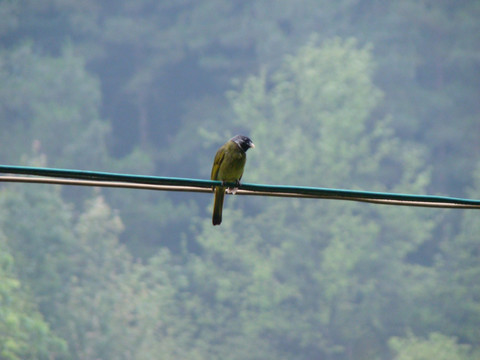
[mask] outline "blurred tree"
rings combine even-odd
[[[353,29],[362,29],[360,38],[367,39],[375,44],[375,55],[378,65],[375,78],[376,82],[387,94],[384,104],[385,110],[394,115],[394,125],[401,137],[414,139],[427,145],[429,150],[429,162],[432,166],[433,172],[431,187],[434,191],[453,194],[461,194],[466,184],[470,184],[472,179],[462,170],[473,167],[471,154],[479,151],[473,135],[478,132],[478,123],[475,119],[475,115],[480,110],[476,95],[480,91],[478,77],[480,43],[478,37],[472,36],[480,30],[478,21],[473,20],[479,16],[480,8],[477,2],[443,0],[434,2],[424,1],[397,1],[386,3],[367,1],[361,1],[354,17]]]
[[[195,149],[203,145],[196,136],[195,126],[208,126],[216,112],[224,112],[226,108],[222,98],[232,77],[242,77],[264,65],[273,70],[279,66],[284,55],[293,52],[315,31],[323,38],[355,36],[362,43],[373,43],[377,66],[374,80],[387,95],[381,106],[392,115],[392,125],[402,137],[428,143],[428,162],[434,165],[433,192],[459,193],[470,180],[463,171],[472,166],[469,154],[478,152],[476,115],[479,109],[476,95],[479,91],[478,71],[479,27],[478,17],[480,9],[476,1],[429,1],[401,0],[386,2],[363,0],[322,1],[304,0],[294,3],[271,0],[261,1],[188,0],[154,3],[148,0],[129,2],[63,1],[49,0],[41,1],[0,1],[0,11],[8,21],[2,22],[0,44],[10,49],[25,40],[33,40],[36,47],[58,56],[66,40],[72,41],[102,82],[102,111],[112,122],[111,149],[116,156],[126,156],[138,146],[154,154],[156,167],[169,172],[183,171],[176,157],[165,156],[185,137],[185,130],[192,129],[189,139]],[[230,116],[220,116],[213,129],[224,124],[226,129],[231,128]],[[188,115],[191,102],[199,104],[194,118]],[[194,175],[203,173],[200,167],[189,168]],[[189,153],[184,153],[182,161],[190,161]],[[212,98],[219,107],[212,111]]]
[[[407,256],[430,236],[432,223],[427,212],[410,208],[391,208],[329,201],[263,199],[234,199],[242,211],[225,209],[225,223],[217,230],[206,224],[198,238],[206,254],[205,269],[197,270],[207,281],[200,286],[206,303],[212,303],[216,315],[213,327],[224,344],[235,343],[240,352],[254,338],[262,339],[264,350],[274,358],[330,358],[334,359],[371,358],[386,352],[388,336],[401,333],[415,317],[412,308],[416,295],[430,276],[428,269],[407,262]],[[294,55],[288,56],[278,71],[248,78],[239,91],[230,94],[237,122],[251,129],[250,133],[257,147],[249,156],[245,176],[247,182],[293,183],[314,186],[364,188],[422,193],[430,180],[423,164],[423,152],[417,147],[400,143],[393,135],[387,120],[374,112],[382,96],[372,82],[372,61],[369,49],[360,49],[354,40],[332,40],[319,47],[315,38]],[[220,346],[230,360],[236,357]]]
[[[3,188],[0,194],[0,226],[8,239],[11,252],[15,259],[16,269],[22,284],[31,291],[36,304],[53,331],[67,341],[70,354],[66,359],[82,359],[103,357],[113,351],[114,343],[108,341],[109,336],[115,336],[115,314],[117,303],[123,302],[121,281],[117,279],[133,265],[125,248],[118,244],[118,234],[124,229],[120,219],[106,205],[100,196],[86,204],[86,209],[77,218],[74,214],[73,207],[65,203],[60,196],[60,188],[51,186],[25,186],[15,185]],[[48,334],[48,326],[39,324],[44,327],[34,331],[42,331],[46,338]],[[119,317],[127,323],[126,314],[120,313]]]
[[[439,333],[431,333],[428,339],[420,339],[410,334],[407,338],[393,338],[388,342],[395,354],[393,358],[395,360],[428,360],[432,359],[445,360],[473,360],[469,353],[469,346],[458,344],[455,338],[450,338]]]
[[[180,239],[188,238],[190,244],[195,244],[195,238],[191,233],[192,229],[189,225],[189,220],[198,213],[198,206],[190,195],[169,195],[165,192],[130,190],[107,189],[103,191],[107,195],[108,202],[112,208],[117,209],[122,220],[125,225],[125,230],[121,235],[121,241],[126,244],[132,255],[136,258],[146,259],[155,254],[159,247],[166,247],[175,251],[179,250]],[[109,161],[110,170],[115,172],[137,174],[154,174],[154,163],[151,153],[138,149],[121,159]],[[169,174],[158,174],[167,176]]]
[[[114,214],[105,203],[102,197],[98,196],[86,204],[85,212],[80,215],[73,228],[73,234],[76,240],[71,249],[72,253],[69,259],[69,276],[68,281],[64,286],[68,296],[62,303],[57,304],[56,312],[63,315],[56,327],[68,341],[72,352],[72,359],[104,358],[111,356],[120,359],[125,359],[130,357],[115,356],[123,351],[121,335],[125,332],[125,324],[116,324],[115,318],[128,316],[118,304],[130,300],[122,298],[123,287],[121,279],[123,275],[131,269],[131,260],[125,248],[118,244],[118,234],[122,231],[123,226],[118,216]]]
[[[106,136],[109,128],[108,124],[99,118],[100,92],[99,83],[85,71],[83,60],[75,55],[72,47],[67,46],[59,58],[41,56],[34,52],[31,45],[22,45],[13,50],[0,50],[0,117],[3,130],[0,137],[4,150],[0,160],[5,163],[15,163],[33,147],[35,152],[45,154],[51,165],[89,169],[102,167],[106,159]]]
[[[0,192],[0,227],[5,235],[9,239],[9,247],[15,260],[17,273],[21,281],[31,290],[40,311],[51,324],[64,315],[57,312],[56,305],[64,301],[67,295],[65,287],[70,274],[70,257],[75,239],[71,231],[73,217],[72,208],[61,199],[58,187],[39,185],[21,186],[20,184],[3,188]]]
[[[8,240],[3,233],[0,233],[0,349],[0,359],[5,360],[41,360],[56,359],[66,354],[67,347],[65,341],[53,334],[48,324],[37,309],[37,304],[15,274],[16,263],[8,248]]]
[[[22,87],[11,80],[12,76],[0,75],[6,99],[0,110],[1,118],[10,119],[4,127],[5,161],[17,162],[14,155],[31,147],[33,142],[48,154],[50,165],[123,170],[133,168],[138,172],[191,177],[207,177],[209,167],[199,149],[213,155],[219,143],[234,132],[245,130],[241,123],[235,124],[223,95],[233,77],[243,77],[263,66],[267,72],[278,69],[285,54],[292,53],[315,31],[321,39],[354,35],[362,43],[372,43],[376,65],[373,77],[386,96],[376,111],[391,114],[391,127],[408,140],[423,142],[427,150],[425,160],[432,165],[433,177],[428,191],[461,195],[465,186],[470,183],[471,153],[478,153],[478,120],[478,39],[472,35],[478,33],[478,4],[470,1],[396,1],[388,2],[343,0],[338,2],[303,0],[294,4],[270,0],[261,2],[209,0],[153,3],[149,1],[125,2],[66,1],[46,0],[41,3],[30,1],[1,1],[0,10],[9,20],[2,23],[0,44],[7,64],[19,63],[20,79],[27,79],[27,69],[33,69],[28,81],[18,80]],[[164,208],[150,206],[146,200],[138,218],[149,219],[140,226],[134,226],[134,216],[125,218],[127,230],[122,241],[142,242],[135,235],[146,236],[148,244],[160,243],[155,235],[161,232],[167,236],[161,243],[173,244],[182,236],[191,237],[181,226],[193,215],[182,210],[194,208],[186,199],[168,195],[156,203],[168,203]],[[127,213],[132,207],[123,205],[132,200],[117,198],[114,205]],[[118,164],[105,158],[106,141],[112,156],[123,158]],[[87,74],[81,60],[86,60],[88,71],[97,74],[101,86]],[[33,42],[28,51],[17,49],[25,40]],[[111,128],[105,121],[89,123],[87,119],[109,118]],[[37,127],[27,131],[33,117],[38,118]],[[121,166],[133,159],[140,160],[138,164]],[[63,69],[58,77],[51,67]],[[203,208],[205,203],[198,197],[198,207]],[[39,62],[50,71],[41,72]],[[170,211],[178,201],[180,210]],[[33,113],[31,103],[40,104]],[[51,101],[56,96],[66,103]],[[58,136],[58,128],[67,134]],[[81,106],[72,105],[76,98]],[[144,169],[137,165],[149,163]],[[171,213],[187,216],[167,216]],[[73,45],[64,47],[67,40]],[[73,83],[76,89],[67,89]]]
[[[443,328],[442,332],[451,336],[455,336],[462,342],[469,343],[480,349],[480,287],[477,282],[480,275],[480,254],[479,243],[480,225],[477,214],[473,211],[467,211],[462,214],[461,226],[457,236],[443,241],[441,245],[441,252],[437,258],[436,266],[437,270],[436,286],[430,294],[429,299],[432,305],[432,312],[437,314],[432,325],[438,328]],[[480,165],[474,173],[475,183],[469,193],[472,198],[480,198]]]
[[[207,177],[215,149],[234,131],[250,133],[258,148],[249,155],[244,181],[255,181],[424,193],[429,186],[435,192],[462,193],[469,182],[474,153],[478,153],[478,17],[480,9],[477,1],[376,1],[364,0],[276,2],[204,0],[113,2],[54,0],[0,1],[0,144],[0,162],[21,163],[31,147],[43,164],[138,173]],[[74,357],[152,358],[161,353],[164,358],[284,358],[296,356],[339,359],[380,357],[387,352],[388,337],[405,335],[406,327],[423,337],[436,330],[478,347],[475,227],[475,214],[465,213],[459,235],[449,239],[457,224],[440,220],[436,212],[311,200],[229,199],[226,204],[225,223],[213,230],[207,220],[199,226],[192,220],[207,197],[112,191],[104,192],[126,226],[124,233],[115,212],[98,197],[84,209],[67,204],[56,189],[16,186],[3,188],[0,193],[0,226],[8,240],[19,278],[54,332],[67,335]],[[131,256],[117,242],[120,235],[135,257],[153,257],[146,265],[132,265]],[[435,256],[424,243],[443,241],[435,267],[425,267]],[[232,110],[223,95],[235,76],[243,85],[230,95]],[[354,35],[359,42],[332,40],[318,48],[319,41]],[[195,256],[181,253],[196,248],[197,239],[204,249]],[[439,222],[438,237],[430,235],[434,220]],[[243,81],[244,75],[261,69],[260,74]],[[423,164],[432,164],[432,183]],[[313,31],[320,35],[304,46]],[[166,244],[176,255],[157,248]],[[408,141],[422,141],[422,150]],[[405,139],[394,138],[392,128]],[[239,210],[229,210],[233,201]]]
[[[90,170],[95,169],[143,174],[152,173],[155,167],[152,153],[139,149],[118,160],[113,159],[108,155],[107,144],[110,133],[108,123],[100,118],[100,85],[96,79],[87,73],[82,58],[76,55],[72,46],[66,46],[60,57],[43,56],[34,51],[32,45],[24,45],[14,49],[0,51],[0,119],[0,123],[4,130],[0,135],[0,141],[4,150],[0,156],[0,161],[4,163],[25,163],[28,155],[32,152],[38,157],[44,158],[35,165],[85,169]],[[106,191],[112,204],[121,211],[129,229],[122,239],[134,250],[136,256],[151,256],[153,248],[157,248],[161,244],[175,248],[181,233],[188,231],[182,224],[197,211],[190,199],[183,199],[178,206],[165,195],[154,198],[149,194],[145,193],[129,196],[127,192]],[[79,200],[77,204],[90,194],[90,190],[70,188],[64,191],[70,200]],[[160,242],[157,235],[161,233],[165,234]]]
[[[188,312],[196,303],[195,299],[187,298],[184,290],[188,285],[188,267],[180,258],[172,256],[168,250],[161,250],[145,264],[134,261],[124,246],[118,243],[118,234],[124,228],[119,218],[107,205],[101,197],[97,197],[86,204],[86,210],[78,219],[74,227],[74,232],[77,240],[71,260],[70,267],[71,279],[65,287],[69,295],[65,302],[57,304],[57,312],[64,315],[55,328],[62,333],[72,350],[71,358],[83,360],[95,358],[136,359],[149,359],[161,357],[163,359],[207,359],[209,343],[199,341],[197,337],[198,325]]]

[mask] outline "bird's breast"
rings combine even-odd
[[[244,152],[238,151],[227,151],[223,160],[220,166],[218,174],[218,180],[232,182],[239,180],[242,176],[246,160],[246,156]]]

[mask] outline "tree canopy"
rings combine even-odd
[[[475,1],[272,1],[108,1],[0,0],[0,138],[2,163],[159,175],[208,178],[216,149],[237,132],[251,137],[257,147],[250,152],[242,181],[480,198],[479,127],[479,4]],[[197,194],[1,183],[0,188],[0,360],[171,359],[315,359],[475,359],[480,355],[479,224],[477,212],[394,207],[326,200],[226,196],[222,226],[211,227],[211,197]]]

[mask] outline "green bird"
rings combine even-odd
[[[211,180],[215,180],[222,181],[222,184],[229,182],[235,182],[238,186],[242,177],[246,160],[246,151],[250,148],[256,147],[248,137],[240,135],[236,135],[219,148],[215,156],[211,174]],[[213,225],[219,225],[222,220],[222,213],[224,198],[226,187],[224,186],[215,186],[214,205],[212,219]]]

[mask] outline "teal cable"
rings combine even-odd
[[[60,178],[81,179],[86,180],[109,181],[117,181],[137,183],[150,184],[175,185],[186,186],[194,186],[207,188],[212,186],[212,182],[208,180],[192,179],[169,177],[148,176],[140,175],[123,174],[104,172],[90,171],[67,169],[45,168],[37,167],[0,165],[0,173],[4,173],[28,175],[53,177]],[[213,185],[217,185],[221,182],[215,181]]]
[[[467,199],[442,196],[420,195],[337,189],[312,187],[256,184],[245,183],[239,186],[238,194],[247,195],[303,197],[346,200],[395,205],[455,208],[465,208],[480,209],[480,200]],[[148,185],[150,189],[181,191],[196,191],[209,192],[213,186],[218,186],[222,182],[216,181],[184,178],[149,176],[78,170],[32,167],[0,165],[0,173],[40,176],[55,178],[77,179],[78,183],[64,182],[68,185],[101,186],[109,186],[142,188],[141,184]],[[233,183],[228,185],[235,186]]]

